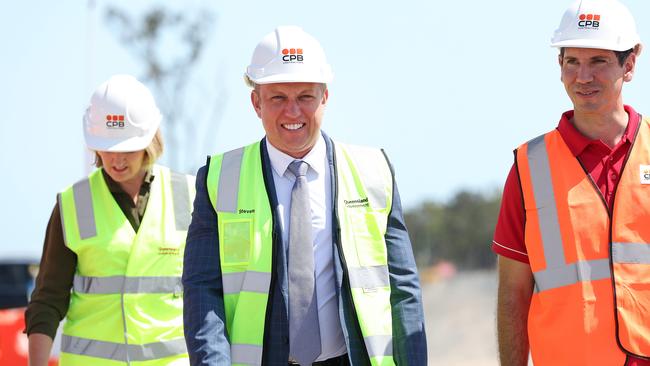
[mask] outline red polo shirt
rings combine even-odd
[[[611,212],[615,190],[618,183],[621,171],[633,141],[640,122],[640,116],[632,107],[625,105],[625,109],[629,117],[628,124],[623,136],[614,148],[611,148],[600,140],[591,140],[580,133],[570,121],[573,116],[573,111],[565,112],[562,116],[557,129],[573,155],[577,158],[599,188]],[[521,187],[517,169],[513,163],[504,187],[500,212],[492,244],[492,250],[498,254],[522,262],[529,263],[524,240],[525,213]],[[650,361],[630,358],[626,366],[650,366]]]

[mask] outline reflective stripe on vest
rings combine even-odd
[[[182,291],[181,277],[167,277],[163,276],[155,277],[128,277],[122,276],[100,277],[91,277],[75,275],[73,283],[73,290],[78,293],[99,294],[118,294],[173,293],[179,295]]]
[[[266,309],[271,278],[270,267],[272,218],[262,173],[260,142],[252,145],[212,157],[208,175],[208,193],[218,216],[223,289],[225,298],[227,326],[231,344],[231,361],[235,364],[261,365],[265,314],[261,309]],[[358,245],[368,252],[368,256],[357,257],[357,248],[347,235],[343,240],[344,251],[354,251],[347,263],[347,270],[352,294],[369,358],[372,365],[392,365],[392,323],[390,309],[390,284],[383,235],[386,229],[387,216],[392,206],[392,174],[383,153],[377,150],[337,144],[337,172],[347,177],[338,183],[346,186],[339,189],[339,204],[342,217],[341,224],[342,228],[350,228],[358,218],[364,221],[357,224]],[[242,299],[242,295],[258,303],[254,307]],[[369,238],[373,244],[364,245],[362,238]],[[260,265],[269,262],[265,271],[259,271]],[[260,245],[259,240],[266,240],[266,245]],[[241,334],[248,334],[246,342]],[[265,255],[260,254],[260,250],[267,250]],[[259,250],[248,249],[257,245]],[[233,235],[228,235],[223,232],[228,230]]]
[[[92,199],[89,180],[88,179],[84,179],[73,185],[73,192],[76,205],[75,206],[77,217],[77,222],[81,240],[83,240],[97,235],[95,221]]]
[[[171,184],[173,195],[172,194],[174,209],[176,230],[187,230],[191,221],[192,204],[192,200],[190,197],[190,189],[186,175],[174,172],[170,172],[171,178]]]
[[[234,365],[238,364],[249,365],[261,365],[261,361],[263,354],[263,347],[258,345],[242,344],[231,344],[231,363]]]
[[[372,364],[372,359],[389,357],[393,355],[392,335],[377,335],[375,336],[368,336],[364,337],[364,342],[366,346]],[[385,362],[381,365],[385,365],[387,364],[392,365],[395,363],[389,362]]]
[[[58,195],[65,243],[78,257],[69,308],[63,334],[66,343],[62,344],[61,363],[67,365],[102,364],[101,359],[131,362],[141,361],[143,366],[170,364],[189,364],[182,328],[182,259],[194,192],[192,183],[193,177],[170,172],[166,167],[154,166],[155,179],[152,184],[146,212],[136,233],[110,192],[100,169],[87,178],[75,184]]]
[[[219,212],[227,212],[236,213],[238,205],[238,199],[239,185],[241,170],[241,163],[244,151],[244,148],[240,148],[226,153],[223,156],[221,166],[221,172],[219,176],[218,191],[216,206],[216,210]]]
[[[101,341],[70,336],[63,334],[61,340],[61,348],[62,352],[79,355],[87,356],[124,362],[147,361],[178,355],[186,352],[186,346],[184,338],[168,341],[151,343],[140,345],[125,344]]]
[[[583,261],[568,264],[566,263],[552,181],[549,161],[544,135],[531,140],[528,144],[528,159],[530,163],[530,174],[535,201],[538,207],[542,207],[546,209],[540,212],[539,223],[546,265],[546,270],[534,272],[536,292],[548,290],[581,282],[588,282],[612,277],[608,259],[602,259]]]
[[[236,294],[242,291],[266,294],[269,288],[271,279],[271,274],[265,272],[247,271],[245,272],[224,273],[222,278],[224,294]]]
[[[351,287],[368,290],[380,287],[390,287],[388,268],[387,266],[367,266],[363,267],[349,268],[348,272]]]
[[[650,264],[650,244],[646,243],[612,243],[612,254],[613,262],[624,264],[628,263],[639,264]]]

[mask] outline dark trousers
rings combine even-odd
[[[350,364],[349,359],[347,354],[344,354],[344,355],[336,357],[321,361],[314,362],[311,366],[350,366]],[[293,366],[300,365],[297,363],[289,361],[288,365]]]

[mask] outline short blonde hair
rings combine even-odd
[[[163,153],[164,147],[162,136],[160,129],[158,129],[155,134],[151,142],[144,150],[145,153],[143,165],[147,168],[150,168],[158,159]],[[103,163],[99,155],[95,150],[95,160],[94,165],[98,168],[102,167]]]

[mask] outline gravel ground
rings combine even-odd
[[[452,366],[498,366],[495,320],[497,280],[496,271],[474,271],[472,272],[460,272],[448,279],[423,284],[423,297],[428,345],[429,365]]]

